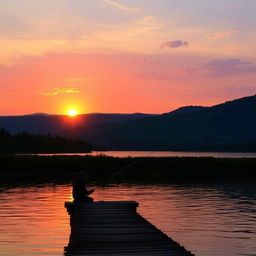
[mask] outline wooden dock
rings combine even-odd
[[[71,233],[68,246],[65,249],[65,256],[84,256],[107,255],[133,256],[137,255],[144,256],[190,256],[194,255],[158,229],[135,211],[139,203],[132,201],[101,201],[90,203],[78,203],[66,202],[65,205],[70,216]]]

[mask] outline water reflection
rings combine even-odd
[[[256,222],[255,183],[239,185],[231,183],[208,186],[168,185],[115,185],[97,188],[94,195],[96,200],[137,200],[140,204],[138,211],[154,224],[198,256],[212,255],[217,256],[255,255],[256,249]],[[69,185],[46,185],[40,186],[19,187],[1,190],[0,197],[1,206],[0,211],[1,222],[0,229],[0,256],[31,255],[63,255],[63,247],[68,244],[69,232],[69,217],[63,205],[64,201],[71,201],[71,190]]]
[[[44,154],[37,154],[40,156],[64,155],[67,156],[73,155],[86,156],[84,155],[99,156],[104,155],[114,157],[204,157],[225,158],[256,158],[256,153],[251,153],[243,152],[239,153],[231,152],[192,152],[170,151],[94,151],[91,153],[66,153]]]

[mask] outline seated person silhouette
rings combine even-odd
[[[74,202],[93,202],[93,198],[88,196],[94,192],[94,190],[88,190],[86,187],[86,181],[88,177],[88,173],[87,172],[83,170],[84,171],[80,171],[79,174],[74,180],[72,184],[73,189],[72,191]]]

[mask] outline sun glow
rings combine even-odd
[[[68,116],[72,117],[77,116],[77,110],[75,109],[69,109],[68,112]]]

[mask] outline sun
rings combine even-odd
[[[73,117],[77,116],[77,110],[75,109],[69,109],[68,112],[68,116]]]

